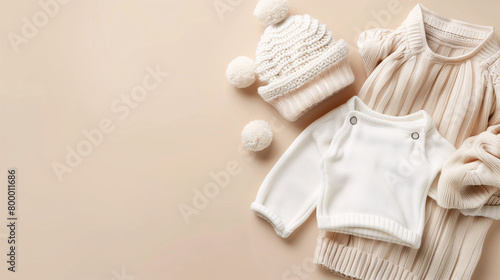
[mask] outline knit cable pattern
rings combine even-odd
[[[258,45],[256,54],[257,72],[260,80],[268,84],[259,88],[259,94],[267,101],[271,100],[300,87],[321,73],[347,56],[348,50],[347,43],[343,40],[334,41],[330,31],[316,19],[308,15],[295,15],[289,17],[284,21],[278,24],[267,27]]]

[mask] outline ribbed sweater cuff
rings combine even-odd
[[[251,203],[251,210],[255,212],[257,216],[258,216],[270,223],[273,227],[275,231],[279,236],[283,238],[287,238],[291,233],[290,231],[286,230],[286,228],[284,222],[279,218],[277,214],[268,208],[263,205],[256,202]]]
[[[500,140],[493,135],[485,132],[478,136],[474,142],[465,145],[458,150],[446,164],[442,170],[438,186],[437,202],[442,208],[469,209],[477,209],[485,205],[491,204],[491,200],[500,188],[500,167],[498,163],[499,156],[497,150],[500,145]]]
[[[488,201],[488,199],[498,190],[486,185],[482,185],[478,176],[475,170],[468,170],[465,168],[460,168],[460,166],[451,164],[444,169],[440,178],[438,189],[437,202],[441,207],[448,209],[474,209],[480,207]]]

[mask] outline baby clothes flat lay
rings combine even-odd
[[[500,219],[500,48],[496,40],[493,27],[476,25],[444,17],[417,4],[400,27],[393,30],[377,28],[363,32],[359,37],[358,46],[368,77],[358,95],[308,126],[281,157],[262,183],[251,209],[272,224],[279,236],[287,237],[305,221],[316,208],[319,231],[314,262],[339,275],[354,279],[375,280],[422,280],[470,279],[480,257],[486,234],[494,219]],[[276,108],[284,118],[293,121],[337,91],[352,83],[354,78],[347,62],[347,46],[342,40],[334,41],[324,25],[309,16],[287,16],[289,3],[285,0],[260,0],[256,11],[259,21],[269,23],[257,51],[257,63],[245,58],[232,62],[226,73],[228,80],[237,87],[252,84],[257,71],[265,85],[258,89],[262,97]]]
[[[425,224],[420,249],[414,249],[391,243],[339,233],[321,230],[316,249],[315,262],[338,274],[357,279],[402,279],[421,280],[470,279],[479,260],[486,235],[492,223],[492,218],[500,218],[500,128],[500,50],[496,40],[493,27],[476,25],[444,17],[418,4],[410,13],[401,26],[395,29],[372,29],[360,34],[358,45],[368,77],[358,95],[367,106],[380,113],[397,116],[423,110],[430,114],[440,134],[458,149],[444,166],[438,179],[433,182],[426,204]]]
[[[286,237],[305,221],[314,209],[317,209],[318,228],[326,230],[340,232],[399,244],[415,248],[419,247],[424,224],[424,216],[425,202],[430,185],[445,162],[455,150],[455,147],[445,140],[434,127],[431,117],[424,111],[419,111],[409,115],[398,117],[380,114],[368,108],[356,95],[345,104],[333,110],[313,123],[302,132],[283,155],[264,180],[251,209],[271,223],[279,236]]]

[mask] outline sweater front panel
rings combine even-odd
[[[425,199],[430,185],[439,170],[435,167],[443,164],[446,156],[442,158],[428,157],[429,151],[435,147],[434,139],[427,141],[429,135],[435,133],[429,115],[422,111],[407,116],[395,117],[378,114],[364,105],[359,98],[354,97],[342,108],[344,120],[342,127],[333,138],[330,148],[323,157],[323,171],[325,175],[324,189],[321,193],[317,208],[318,227],[323,229],[391,242],[415,248],[419,247],[423,224]],[[448,156],[455,150],[449,143]]]

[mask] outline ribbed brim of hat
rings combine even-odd
[[[284,118],[290,121],[295,121],[312,108],[327,98],[354,82],[354,75],[352,71],[347,56],[316,77],[299,88],[288,93],[267,101],[275,107]]]

